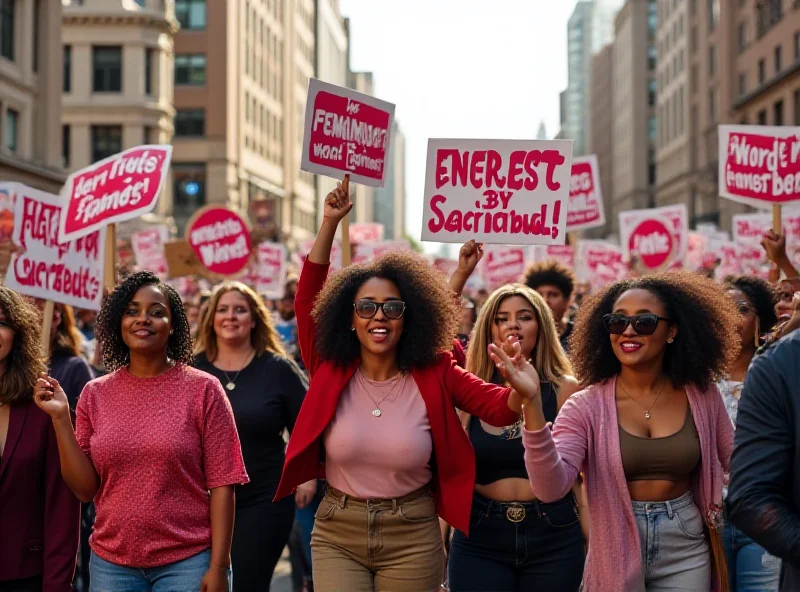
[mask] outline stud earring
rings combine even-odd
[[[355,327],[353,326],[351,326],[351,331],[355,331]]]

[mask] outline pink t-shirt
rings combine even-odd
[[[95,497],[96,519],[90,542],[94,552],[107,561],[123,566],[147,568],[166,565],[190,557],[211,547],[210,488],[248,483],[230,403],[216,377],[179,363],[163,375],[152,378],[135,378],[124,368],[87,384],[78,401],[76,433],[80,446],[89,457],[100,477],[100,487]]]
[[[378,382],[366,379],[358,370],[343,391],[333,420],[325,431],[324,440],[326,455],[326,477],[331,486],[352,496],[364,499],[386,499],[404,496],[429,483],[432,478],[431,466],[432,444],[431,430],[426,407],[416,383],[410,374],[399,374],[386,382]],[[377,406],[381,412],[379,418],[372,415]]]

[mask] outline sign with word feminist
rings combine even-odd
[[[605,211],[600,181],[598,158],[595,155],[574,158],[572,163],[569,204],[567,218],[567,231],[570,232],[602,226],[605,224]]]
[[[777,126],[720,125],[719,130],[719,164],[720,196],[763,209],[775,204],[787,204],[800,201],[800,127]]]
[[[395,108],[393,104],[346,88],[340,87],[312,78],[309,83],[301,161],[301,169],[313,173],[340,179],[346,174],[350,174],[352,182],[374,187],[384,187],[386,164],[390,158],[391,136]]]
[[[101,227],[93,232],[73,241],[63,242],[59,240],[59,223],[62,210],[63,198],[33,189],[20,184],[15,187],[15,201],[13,242],[23,250],[12,255],[5,282],[6,286],[28,296],[61,303],[84,309],[99,310],[101,305],[104,267],[105,228]]]
[[[66,242],[85,236],[107,225],[137,218],[153,210],[168,173],[172,152],[172,145],[147,145],[129,149],[69,175],[61,193],[67,205],[62,210],[59,231],[59,241]]]
[[[428,144],[427,167],[423,211],[422,241],[463,243],[470,239],[489,244],[564,244],[571,176],[572,142],[568,140],[541,141],[529,140],[430,139]]]
[[[648,271],[663,270],[675,261],[682,261],[686,253],[688,242],[688,216],[685,204],[678,205],[658,208],[620,212],[619,217],[621,243],[626,262],[635,258],[642,269]]]
[[[233,211],[221,206],[207,206],[196,213],[187,226],[185,233],[186,239],[203,267],[213,274],[221,276],[233,276],[242,271],[249,262],[252,247],[249,229],[242,217]]]

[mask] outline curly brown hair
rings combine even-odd
[[[404,329],[398,344],[398,364],[401,371],[424,367],[434,362],[439,354],[450,351],[458,328],[459,314],[458,304],[440,274],[422,257],[409,253],[389,253],[366,265],[353,265],[331,275],[317,298],[312,316],[316,324],[316,348],[321,358],[343,366],[351,364],[360,354],[360,342],[351,330],[354,298],[361,286],[371,278],[386,279],[396,284],[406,305]]]
[[[74,357],[81,355],[81,348],[83,341],[82,336],[76,325],[74,312],[71,306],[59,303],[54,303],[54,307],[60,314],[61,320],[51,341],[50,356],[57,355]]]
[[[571,357],[578,379],[586,386],[610,379],[620,372],[621,366],[612,349],[611,343],[603,322],[603,315],[613,312],[614,304],[624,292],[634,289],[644,289],[656,296],[667,309],[667,315],[679,329],[673,344],[668,347],[664,362],[664,370],[676,389],[692,384],[705,391],[711,383],[724,377],[736,358],[740,347],[737,329],[740,319],[736,306],[725,293],[721,285],[696,273],[684,271],[672,271],[622,281],[610,285],[584,303],[578,314],[574,329],[570,337]]]
[[[537,290],[540,286],[547,285],[551,285],[557,287],[562,293],[566,299],[570,298],[575,288],[576,282],[576,277],[574,273],[570,268],[558,261],[554,260],[546,260],[534,263],[527,268],[523,279],[523,283],[533,290]]]
[[[7,368],[0,381],[0,404],[13,404],[32,400],[34,386],[40,374],[47,369],[41,352],[42,338],[42,320],[41,315],[34,305],[26,300],[19,293],[0,285],[0,307],[5,317],[5,321],[14,332],[14,341],[7,358]]]

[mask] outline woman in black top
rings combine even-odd
[[[498,430],[477,419],[465,416],[464,423],[476,454],[476,483],[472,508],[469,539],[459,532],[454,534],[449,557],[449,587],[452,592],[495,590],[509,591],[542,590],[576,591],[580,586],[585,558],[584,543],[576,502],[572,492],[558,502],[545,504],[537,501],[533,495],[524,462],[524,451],[521,438],[522,421]],[[559,408],[578,388],[571,366],[560,344],[552,314],[542,297],[528,287],[518,284],[510,284],[495,290],[482,308],[476,323],[468,353],[467,370],[486,381],[503,382],[488,354],[488,345],[519,341],[523,355],[531,361],[540,377],[542,402],[548,421],[554,421]]]
[[[290,497],[276,503],[272,502],[284,462],[285,443],[283,437],[284,429],[292,431],[307,388],[307,381],[295,363],[286,356],[270,317],[260,298],[244,284],[235,282],[222,285],[212,295],[208,311],[200,328],[196,348],[196,367],[218,377],[225,389],[232,406],[241,443],[242,452],[250,483],[236,488],[236,513],[232,551],[235,592],[246,592],[268,588],[274,569],[287,542],[293,525],[296,501],[301,507],[311,500],[316,490],[316,481],[299,487],[295,498]]]

